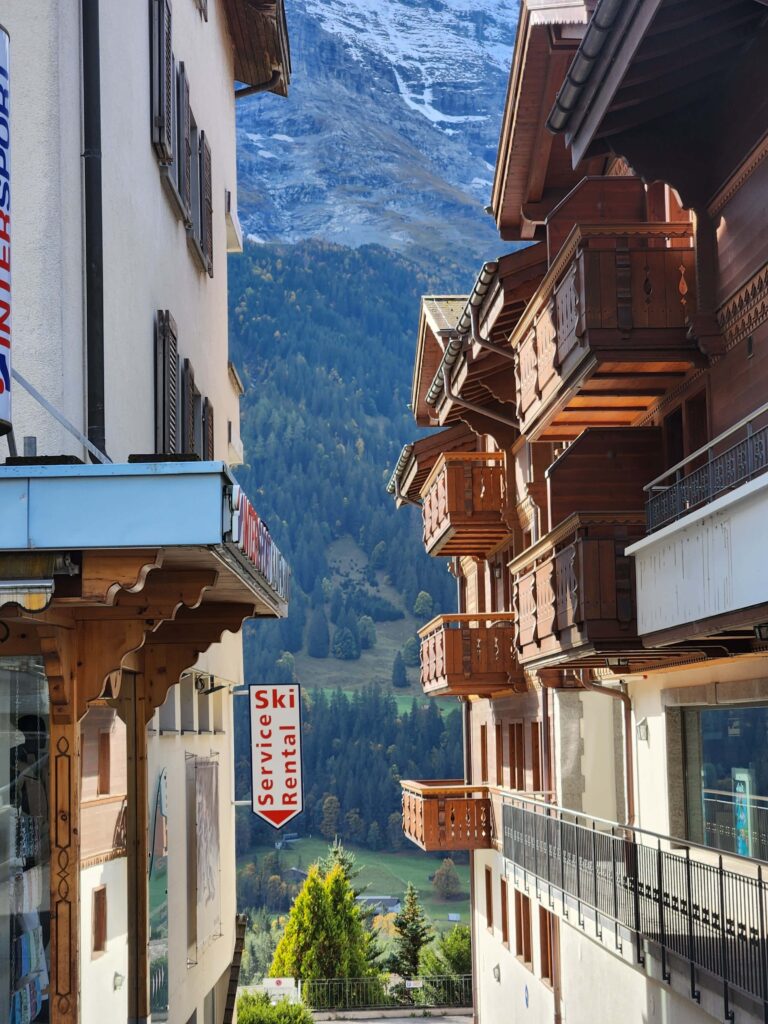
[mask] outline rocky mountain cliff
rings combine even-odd
[[[240,101],[238,114],[239,207],[245,233],[256,241],[296,242],[313,237],[351,246],[374,242],[400,251],[465,252],[472,264],[496,251],[499,243],[491,220],[482,210],[489,201],[502,107],[514,38],[517,5],[511,0],[286,0],[294,71],[288,100],[267,94]]]

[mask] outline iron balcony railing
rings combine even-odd
[[[765,404],[645,486],[647,495],[646,508],[648,532],[652,532],[711,502],[719,496],[768,471],[768,404]]]
[[[760,1000],[768,1015],[768,897],[761,864],[746,858],[730,857],[726,868],[721,853],[644,830],[586,817],[556,806],[509,797],[503,808],[503,852],[527,886],[531,875],[536,881],[536,895],[551,902],[559,896],[565,918],[575,910],[577,923],[586,928],[584,909],[591,910],[597,935],[601,938],[604,920],[614,923],[616,947],[621,948],[621,925],[635,934],[637,962],[644,963],[644,941],[654,943],[660,948],[663,980],[670,981],[669,953],[675,954],[689,964],[691,997],[699,1000],[696,969],[707,971],[722,983],[726,1021],[729,1017],[731,987]]]
[[[388,975],[380,975],[366,978],[317,979],[303,982],[301,988],[302,998],[305,1004],[315,1010],[358,1010],[406,1007],[431,1008],[465,1008],[473,1005],[472,975],[434,976],[406,979]]]

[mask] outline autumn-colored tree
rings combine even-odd
[[[326,839],[331,840],[339,832],[340,812],[340,802],[336,796],[329,794],[324,798],[322,809],[322,819],[320,825],[320,832]]]
[[[461,891],[461,882],[453,860],[450,858],[445,858],[442,863],[433,876],[432,883],[439,896],[443,899],[451,899],[457,897]]]

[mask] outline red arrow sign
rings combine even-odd
[[[263,684],[249,686],[251,734],[252,782],[252,808],[254,813],[278,830],[303,810],[303,787],[301,749],[301,699],[299,685]]]

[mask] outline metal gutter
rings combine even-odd
[[[263,82],[237,89],[234,94],[236,100],[244,98],[254,94],[267,92],[272,90],[280,83],[282,76],[282,70],[279,69],[274,71],[269,79]]]
[[[408,443],[402,449],[395,467],[386,488],[387,492],[396,495],[399,478],[413,451],[413,443]]]
[[[626,0],[600,0],[587,26],[586,31],[568,71],[566,78],[556,97],[554,105],[547,119],[546,126],[551,133],[557,134],[565,130],[581,97],[582,91],[592,74],[596,62],[602,53],[604,46],[619,15],[626,6]]]

